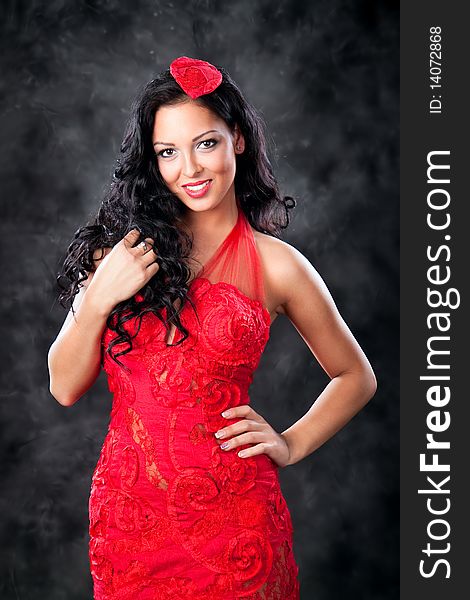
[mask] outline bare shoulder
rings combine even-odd
[[[331,377],[356,369],[366,374],[368,389],[376,390],[376,380],[369,362],[354,336],[342,317],[327,286],[316,269],[302,253],[290,244],[268,235],[255,233],[255,237],[263,267],[267,303],[271,303],[268,308],[274,307],[274,314],[284,314],[292,323],[326,373]]]
[[[299,250],[289,243],[269,235],[254,231],[260,258],[262,263],[267,301],[272,306],[277,314],[286,314],[289,300],[295,296],[300,297],[309,297],[305,294],[311,295],[312,287],[316,287],[318,292],[324,291],[324,283],[314,266]]]

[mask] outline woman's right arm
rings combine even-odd
[[[101,371],[101,338],[106,324],[106,320],[113,307],[103,305],[103,300],[96,297],[92,288],[87,289],[95,272],[91,272],[75,297],[73,304],[75,315],[70,310],[55,341],[51,346],[48,353],[48,364],[50,379],[50,392],[59,403],[64,406],[72,406],[93,384]]]
[[[152,238],[145,238],[147,245],[146,250],[140,245],[133,247],[140,235],[138,229],[132,229],[114,247],[96,251],[94,256],[95,270],[89,274],[74,300],[73,306],[75,315],[70,310],[58,335],[48,352],[48,363],[50,378],[50,392],[62,406],[71,406],[91,387],[100,373],[101,365],[101,340],[108,316],[116,305],[137,293],[159,270]]]

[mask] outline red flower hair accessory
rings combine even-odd
[[[185,56],[181,56],[173,61],[170,65],[170,73],[185,93],[194,99],[202,95],[210,93],[218,87],[222,81],[222,73],[214,66],[206,61],[190,58]]]

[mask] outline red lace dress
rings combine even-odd
[[[265,454],[242,458],[236,453],[252,443],[223,451],[213,432],[238,420],[220,416],[226,408],[250,403],[248,391],[270,332],[270,313],[265,306],[261,267],[252,228],[239,207],[237,223],[191,284],[189,292],[197,312],[187,302],[180,315],[191,335],[179,346],[167,346],[167,330],[153,313],[145,315],[130,352],[118,358],[130,369],[128,373],[105,354],[104,365],[113,399],[109,427],[93,474],[89,503],[89,556],[95,600],[195,599],[200,600],[299,600],[298,569],[293,552],[291,516],[280,488],[277,465]],[[115,335],[108,327],[103,333],[102,343],[106,345]],[[171,333],[173,343],[184,336],[175,327]],[[125,327],[132,327],[138,319],[130,319]]]

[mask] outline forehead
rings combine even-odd
[[[174,141],[172,138],[193,137],[206,129],[217,129],[223,132],[229,130],[223,119],[208,109],[193,102],[186,102],[174,105],[166,105],[159,108],[155,115],[153,130],[153,135],[154,139]]]

